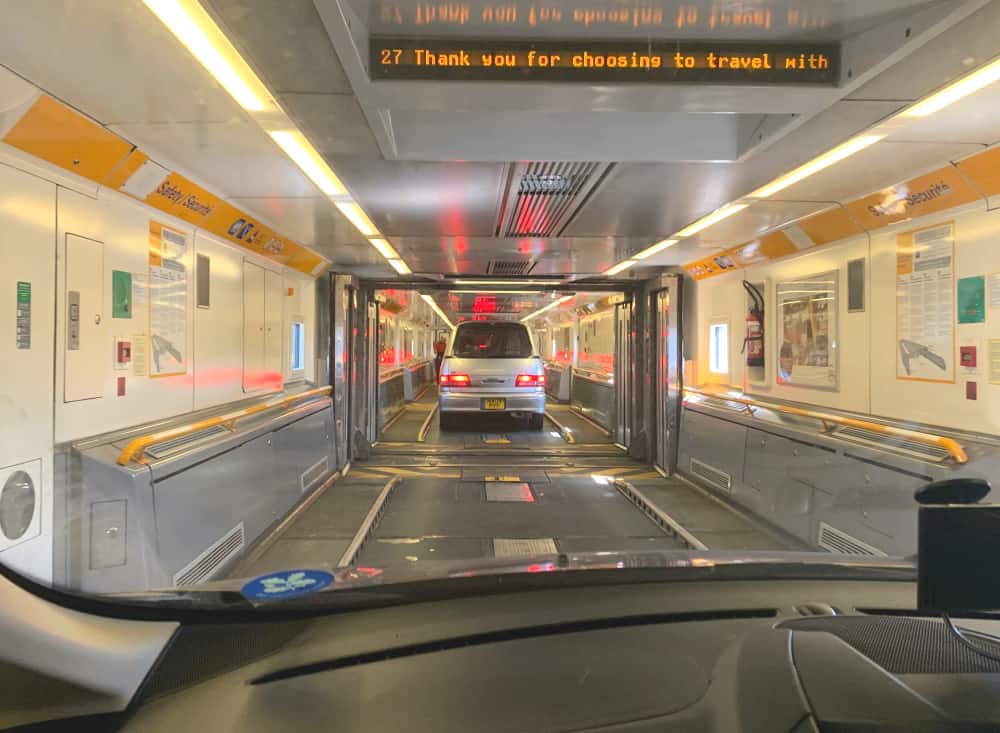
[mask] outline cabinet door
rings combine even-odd
[[[265,269],[245,260],[243,270],[243,385],[245,392],[253,391],[261,388],[264,383],[265,321]]]
[[[65,252],[65,289],[63,300],[63,308],[65,323],[64,400],[70,402],[102,397],[104,372],[111,369],[111,344],[105,338],[103,285],[104,281],[103,246],[101,242],[67,233]]]
[[[284,285],[281,275],[267,270],[265,276],[266,291],[265,304],[265,325],[264,366],[266,374],[266,387],[273,389],[280,389],[283,385],[284,353],[283,345],[284,301]]]

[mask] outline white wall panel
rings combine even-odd
[[[2,359],[0,387],[0,467],[29,463],[39,466],[41,479],[36,507],[40,521],[40,534],[0,552],[1,562],[41,581],[51,580],[52,574],[53,470],[52,452],[53,410],[52,372],[54,339],[56,187],[52,183],[0,164],[0,326],[0,355]],[[16,349],[15,293],[18,281],[31,283],[31,340],[29,349]]]
[[[989,383],[988,339],[1000,339],[1000,310],[990,308],[987,292],[985,322],[980,324],[955,324],[955,343],[952,358],[955,363],[955,383],[923,382],[896,379],[896,322],[895,307],[896,237],[898,233],[950,221],[955,224],[955,279],[1000,272],[1000,212],[983,212],[978,204],[962,213],[950,212],[911,221],[872,236],[872,308],[877,317],[873,318],[871,339],[872,359],[872,412],[905,420],[996,434],[1000,429],[1000,385]],[[965,374],[959,364],[959,347],[973,344],[977,349],[978,374]],[[966,381],[977,382],[977,400],[966,400]]]
[[[210,308],[195,308],[194,317],[194,408],[201,409],[243,398],[242,371],[243,349],[242,326],[243,293],[242,276],[242,253],[199,231],[195,236],[196,253],[210,258]]]
[[[192,361],[194,288],[193,275],[193,240],[191,227],[169,217],[155,214],[143,206],[116,195],[95,199],[59,187],[58,194],[58,257],[65,257],[65,235],[69,233],[103,242],[103,289],[105,324],[105,369],[102,380],[100,399],[67,403],[57,399],[55,413],[55,442],[60,443],[183,413],[193,409]],[[149,314],[147,309],[135,308],[131,318],[112,319],[112,271],[119,270],[142,275],[149,271],[150,220],[159,221],[187,234],[187,251],[184,261],[189,276],[186,333],[187,374],[156,378],[133,375],[132,371],[117,371],[114,367],[114,339],[121,338],[134,340],[137,335],[149,335]],[[56,395],[64,394],[63,378],[65,365],[66,309],[61,306],[57,309]],[[125,396],[117,397],[117,380],[120,376],[126,378]],[[65,292],[64,274],[59,267],[59,292]]]
[[[689,337],[694,347],[695,363],[689,365],[689,384],[739,387],[752,394],[860,412],[911,422],[995,434],[1000,433],[1000,384],[990,383],[989,340],[1000,339],[1000,307],[990,308],[988,282],[989,274],[1000,273],[1000,211],[985,212],[978,202],[962,209],[913,220],[871,235],[870,245],[865,235],[765,265],[750,268],[697,283],[694,288],[696,334]],[[896,373],[897,347],[896,320],[896,258],[897,234],[952,221],[955,226],[955,279],[984,275],[987,279],[985,323],[954,324],[955,338],[951,359],[955,364],[955,382],[929,382],[898,379]],[[839,272],[838,344],[840,372],[839,390],[825,391],[774,383],[775,359],[780,338],[775,300],[775,284],[831,270]],[[748,385],[740,351],[744,334],[745,300],[739,281],[744,277],[753,281],[767,280],[766,334],[770,385]],[[708,325],[721,318],[730,322],[730,373],[724,376],[708,372]],[[847,313],[847,261],[860,258],[866,261],[866,311]],[[978,367],[968,373],[960,366],[960,346],[976,346]],[[966,398],[966,382],[976,382],[977,399]]]

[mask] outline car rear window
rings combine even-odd
[[[528,331],[523,325],[515,323],[483,323],[479,324],[464,324],[459,326],[455,339],[453,355],[462,358],[523,358],[532,356],[532,349]]]

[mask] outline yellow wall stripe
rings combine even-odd
[[[5,143],[94,182],[134,197],[133,193],[124,189],[130,179],[151,158],[131,144],[90,119],[52,98],[42,94],[3,139]],[[176,217],[250,251],[308,275],[318,275],[317,269],[325,260],[318,254],[282,235],[253,216],[233,206],[176,172],[171,172],[142,200],[151,207]]]

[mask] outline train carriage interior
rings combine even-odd
[[[1000,730],[1000,503],[991,490],[1000,470],[1000,58],[1000,0],[10,0],[0,3],[0,719],[0,731],[217,731],[758,731],[882,733]]]

